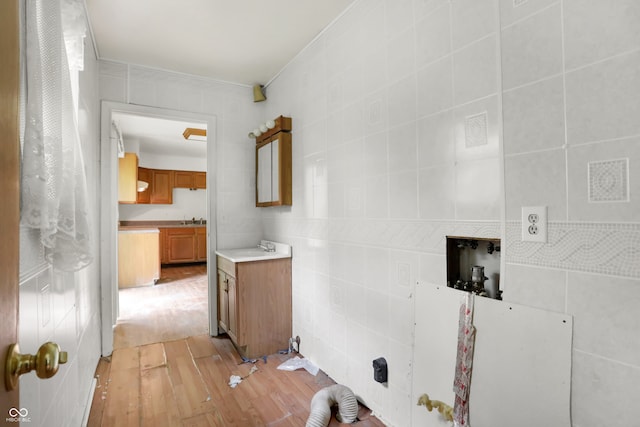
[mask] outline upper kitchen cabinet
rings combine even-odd
[[[279,117],[276,121],[276,127],[257,138],[256,153],[256,206],[261,207],[269,206],[292,205],[292,138],[289,132],[291,123],[290,118]],[[280,127],[281,122],[285,125]]]
[[[150,204],[150,199],[152,179],[152,172],[150,169],[139,167],[138,170],[138,182],[145,182],[148,184],[146,188],[141,191],[140,192],[141,188],[138,188],[137,199],[138,204]]]
[[[152,176],[151,183],[150,204],[173,204],[172,194],[173,195],[173,170],[164,170],[154,169],[150,171]]]
[[[138,161],[136,153],[125,153],[124,157],[119,158],[118,185],[118,197],[119,203],[127,203],[129,204],[137,202]]]
[[[194,172],[194,180],[195,188],[198,189],[206,189],[206,172]]]
[[[199,189],[206,189],[206,172],[182,171],[174,171],[174,188],[186,188],[194,190]]]

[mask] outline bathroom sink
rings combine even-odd
[[[222,249],[216,250],[216,254],[225,258],[233,262],[241,262],[258,261],[271,259],[290,258],[291,256],[291,246],[279,243],[266,241],[262,240],[260,244],[261,246],[266,247],[271,245],[274,249],[273,251],[268,251],[258,246],[254,247],[231,249]]]

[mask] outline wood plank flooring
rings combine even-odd
[[[185,300],[194,299],[194,283],[204,282],[204,301],[206,314],[206,268],[198,270],[190,266],[180,270],[173,270],[165,276],[166,284],[149,288],[133,288],[128,290],[156,289],[158,296],[156,301],[153,293],[143,293],[144,301],[139,294],[131,297],[131,310],[125,309],[126,321],[119,321],[116,327],[116,344],[112,356],[101,359],[96,370],[97,384],[88,421],[88,427],[204,427],[208,426],[255,427],[299,427],[305,425],[312,397],[319,390],[335,382],[321,371],[315,377],[303,370],[293,372],[278,370],[277,366],[294,355],[270,355],[265,362],[261,359],[254,364],[244,362],[227,336],[211,337],[207,333],[189,334],[190,329],[183,327],[186,322],[176,322],[174,331],[172,322],[156,318],[173,310],[190,319],[199,317],[186,311],[176,310],[176,306],[194,304],[180,301],[185,294]],[[385,426],[367,408],[360,406],[359,421],[353,425],[360,427]],[[239,375],[244,379],[235,389],[228,385],[230,375]],[[175,285],[172,292],[162,286],[179,283],[187,284],[183,287]],[[333,416],[329,426],[342,426]],[[155,309],[138,308],[142,301]],[[141,315],[138,311],[146,311],[146,317]],[[206,316],[202,326],[206,329]],[[258,369],[251,374],[253,366]]]
[[[160,279],[155,286],[127,288],[119,290],[119,315],[114,332],[114,348],[118,349],[171,340],[208,333],[208,302],[207,269],[206,264],[163,266]]]

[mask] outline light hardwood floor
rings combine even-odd
[[[188,267],[183,270],[173,270],[165,276],[166,283],[141,291],[146,299],[131,295],[131,310],[124,321],[116,326],[117,345],[111,357],[101,359],[96,372],[97,383],[88,423],[89,427],[136,427],[140,426],[171,427],[229,426],[242,427],[264,426],[281,427],[304,426],[309,413],[310,400],[316,392],[334,382],[321,371],[314,377],[302,369],[292,372],[277,370],[278,366],[293,354],[275,354],[254,363],[244,363],[231,342],[226,336],[210,337],[208,333],[190,334],[190,329],[182,327],[190,321],[176,322],[176,330],[168,331],[172,326],[171,321],[157,319],[165,310],[180,312],[176,307],[194,304],[195,288],[204,286],[205,314],[206,316],[206,268],[199,270]],[[353,425],[361,427],[384,426],[366,407],[360,406],[359,421]],[[231,388],[228,384],[231,374],[245,378],[236,388]],[[142,310],[141,305],[153,304],[154,310]],[[181,314],[189,318],[199,319],[198,315],[190,315],[188,311]],[[333,417],[329,427],[342,425]],[[168,293],[167,283],[175,286],[173,293]],[[158,300],[154,302],[154,295],[148,289],[157,290]],[[191,303],[182,301],[182,290]],[[199,320],[206,329],[207,321]],[[163,334],[170,334],[172,338],[165,339]],[[254,365],[258,370],[249,374]],[[175,337],[179,332],[186,335]],[[176,286],[184,282],[184,287]]]
[[[185,265],[162,267],[161,278],[155,286],[136,287],[119,290],[119,316],[114,332],[114,348],[119,349],[172,340],[208,333],[208,305],[207,268],[205,264]]]

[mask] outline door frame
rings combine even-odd
[[[0,368],[0,418],[13,416],[9,412],[11,408],[19,408],[19,389],[8,392],[5,387],[4,368],[9,345],[18,342],[19,293],[19,234],[20,144],[19,140],[20,52],[20,9],[18,0],[1,1],[0,10],[0,55],[3,59],[3,64],[0,68],[0,183],[3,193],[3,216],[0,222],[0,299]]]
[[[101,199],[100,228],[101,242],[101,326],[102,330],[101,345],[102,355],[107,356],[113,352],[114,327],[118,316],[118,276],[117,253],[118,221],[118,199],[117,142],[111,138],[111,122],[113,113],[124,113],[173,120],[207,123],[207,191],[206,195],[207,205],[207,267],[209,335],[214,336],[218,335],[217,320],[217,294],[216,259],[215,255],[217,227],[216,215],[217,181],[216,155],[217,151],[217,117],[212,115],[108,101],[101,101],[101,124],[100,129],[101,159],[100,186],[102,190]]]

